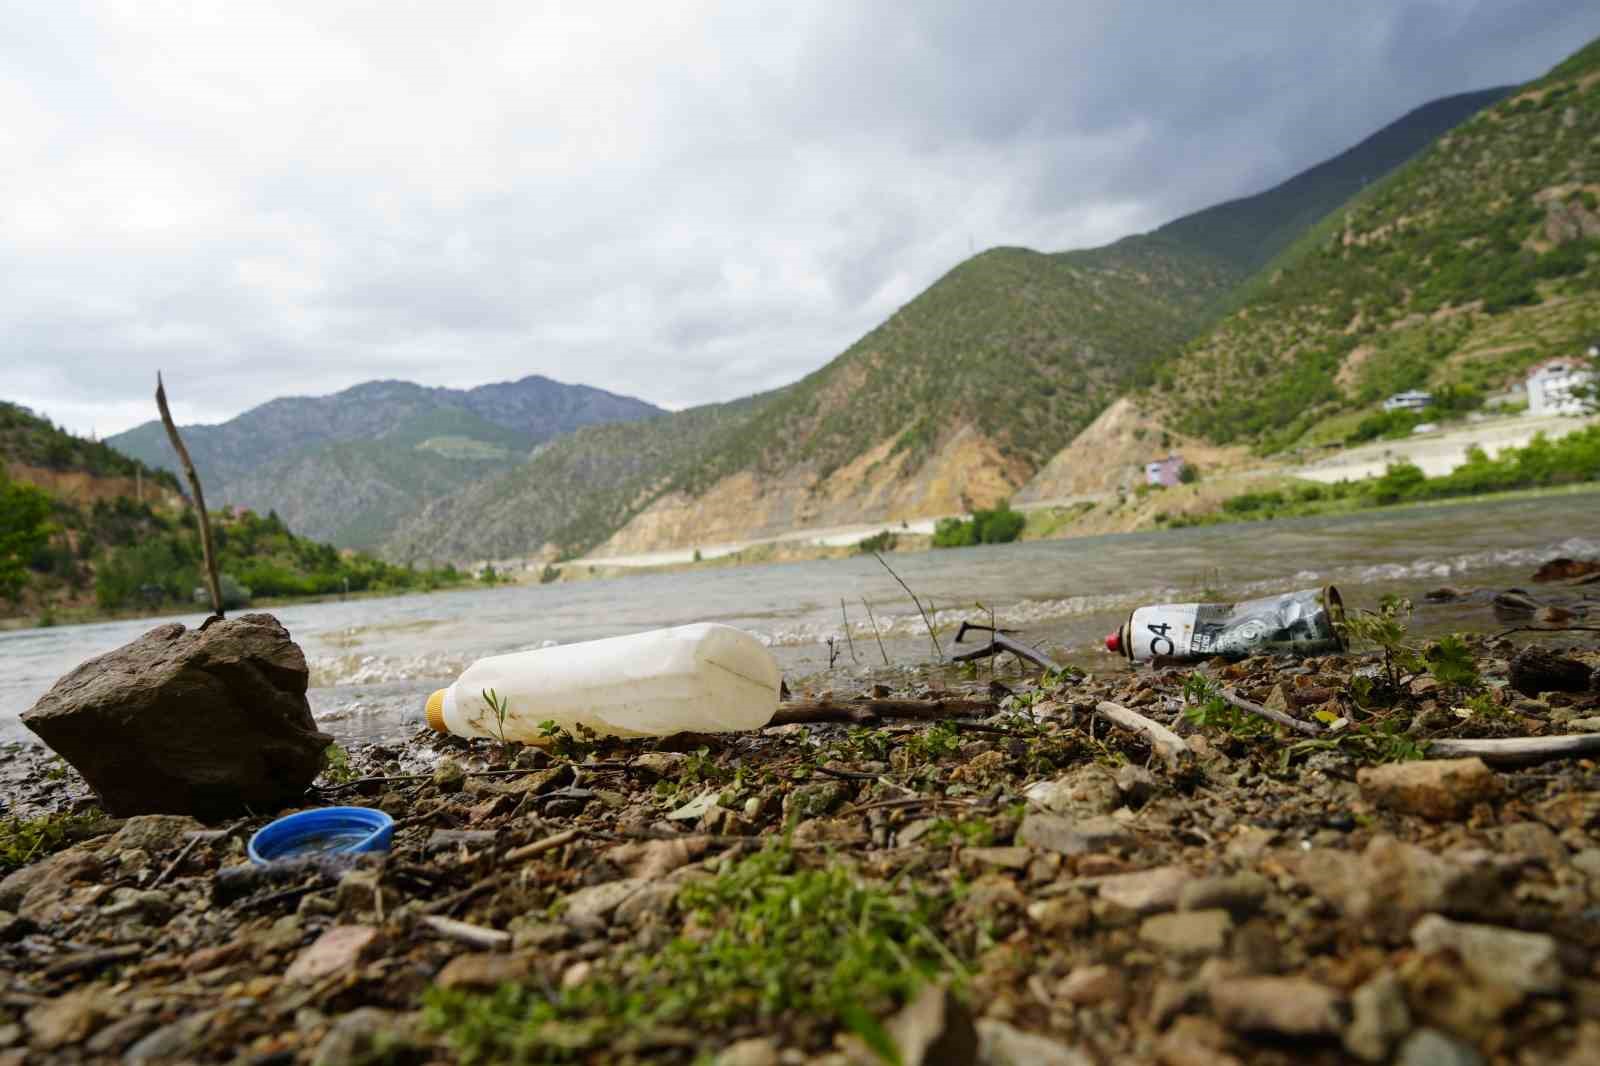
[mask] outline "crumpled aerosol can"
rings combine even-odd
[[[1333,653],[1345,650],[1339,627],[1343,620],[1343,604],[1336,587],[1315,588],[1253,600],[1226,604],[1167,604],[1138,607],[1119,631],[1106,637],[1106,648],[1134,660],[1195,660],[1217,657],[1240,659],[1255,654],[1289,653],[1303,655]]]

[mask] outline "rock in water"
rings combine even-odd
[[[120,816],[154,813],[190,814],[207,819],[275,810],[298,799],[320,771],[324,752],[332,738],[317,730],[307,698],[308,673],[303,653],[273,615],[249,614],[189,630],[178,622],[159,626],[126,646],[84,663],[63,678],[23,716],[21,721],[82,774],[110,813]]]

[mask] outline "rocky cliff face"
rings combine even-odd
[[[974,507],[989,507],[1009,497],[1027,476],[1027,464],[1004,455],[997,444],[969,426],[961,426],[944,435],[925,462],[909,472],[907,452],[894,452],[895,434],[843,467],[821,477],[814,468],[797,467],[775,477],[761,477],[747,470],[724,478],[698,497],[677,491],[660,497],[595,551],[596,556],[629,554],[755,539],[796,530],[873,522],[891,523],[961,513]]]

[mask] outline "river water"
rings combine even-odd
[[[1137,604],[1190,598],[1209,588],[1235,599],[1334,582],[1350,607],[1371,606],[1387,591],[1418,597],[1420,630],[1484,628],[1496,624],[1484,606],[1433,607],[1420,603],[1420,593],[1438,585],[1526,586],[1533,569],[1548,557],[1600,557],[1600,496],[1585,494],[1368,513],[894,555],[889,563],[936,612],[935,623],[947,645],[960,618],[981,619],[978,603],[1067,661],[1093,669],[1120,669],[1121,660],[1102,650],[1102,639]],[[344,740],[394,738],[417,728],[423,698],[481,656],[704,620],[724,622],[752,630],[771,646],[790,678],[846,691],[883,661],[861,601],[871,605],[887,656],[894,665],[922,663],[932,654],[924,624],[898,583],[868,556],[544,585],[509,586],[282,607],[274,611],[302,646],[311,668],[311,702],[321,727]],[[30,737],[16,717],[75,664],[124,644],[166,618],[0,632],[0,741]],[[841,597],[849,614],[855,659],[843,639],[831,671],[826,639],[841,636]],[[202,614],[178,619],[197,626]]]

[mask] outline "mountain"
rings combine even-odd
[[[1511,91],[1508,86],[1445,97],[1417,108],[1351,148],[1259,194],[1230,201],[1190,214],[1160,227],[1152,235],[1215,255],[1245,273],[1255,273],[1279,254],[1312,225],[1375,181],[1412,157],[1419,149]]]
[[[991,249],[960,264],[830,363],[784,390],[752,399],[736,413],[713,417],[708,408],[575,435],[552,444],[528,463],[444,499],[402,526],[384,549],[393,558],[486,558],[541,554],[619,554],[742,539],[793,529],[944,514],[993,503],[1014,494],[1117,399],[1169,375],[1172,359],[1226,309],[1251,273],[1283,253],[1304,230],[1507,89],[1450,97],[1416,109],[1349,150],[1259,194],[1221,204],[1102,248],[1047,254],[1021,248]]]
[[[704,406],[645,419],[588,426],[539,447],[529,461],[434,501],[401,523],[384,545],[384,554],[392,560],[421,563],[450,560],[504,559],[516,556],[562,558],[582,554],[628,522],[660,493],[668,471],[692,462],[717,435],[735,432],[756,418],[782,391],[722,404]]]
[[[1355,434],[1389,394],[1415,388],[1433,388],[1450,407],[1467,408],[1522,378],[1529,366],[1553,355],[1574,355],[1600,335],[1600,76],[1600,42],[1594,42],[1551,71],[1443,135],[1427,150],[1303,234],[1234,298],[1235,309],[1159,371],[1153,388],[1137,401],[1151,419],[1217,443],[1241,443],[1265,453],[1335,442]]]
[[[663,412],[649,403],[585,386],[563,384],[538,375],[466,390],[430,388],[402,381],[373,381],[328,396],[279,398],[261,405],[219,425],[182,427],[183,437],[212,502],[245,506],[263,512],[274,511],[308,536],[353,548],[377,545],[400,520],[439,496],[522,462],[534,446],[586,425],[650,417]],[[120,451],[154,466],[178,469],[161,424],[152,421],[107,440]]]

